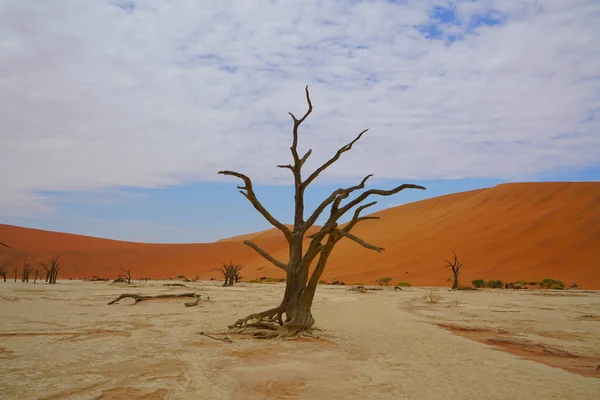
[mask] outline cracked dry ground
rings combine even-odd
[[[187,288],[162,286],[165,282],[155,281],[125,285],[102,282],[60,281],[57,285],[13,283],[0,284],[0,398],[13,399],[339,399],[596,399],[600,389],[600,308],[600,292],[561,292],[489,290],[455,293],[439,288],[440,302],[429,304],[430,288],[387,289],[365,293],[349,292],[346,287],[320,286],[313,306],[320,339],[315,341],[264,341],[236,335],[230,344],[199,335],[202,330],[221,338],[225,325],[249,313],[276,305],[283,291],[283,284],[257,285],[241,284],[232,288],[216,287],[213,282],[186,283]],[[161,294],[194,291],[203,295],[197,307],[184,307],[185,299],[145,301],[136,305],[130,300],[109,306],[105,303],[124,293]]]

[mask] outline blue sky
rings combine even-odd
[[[289,0],[237,2],[181,0],[172,5],[160,0],[107,0],[65,1],[55,4],[0,0],[0,122],[2,189],[0,196],[0,222],[125,240],[163,242],[205,242],[270,227],[236,190],[237,180],[216,175],[217,170],[230,169],[246,173],[254,179],[259,196],[278,218],[290,222],[292,191],[287,171],[274,166],[289,162],[291,122],[286,112],[304,113],[303,87],[310,87],[315,110],[300,132],[300,151],[314,150],[305,169],[313,170],[365,127],[371,130],[340,163],[328,170],[307,194],[310,207],[336,188],[357,182],[367,173],[376,174],[369,187],[388,187],[405,182],[422,183],[428,191],[407,191],[381,201],[376,210],[439,195],[515,181],[600,181],[600,41],[600,9],[595,0],[376,1],[298,2]]]

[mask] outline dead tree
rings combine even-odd
[[[120,268],[121,270],[125,272],[126,275],[119,274],[118,277],[118,278],[122,278],[123,281],[126,281],[127,284],[130,284],[131,280],[131,268],[127,269],[127,270],[121,267]]]
[[[5,268],[0,266],[0,276],[2,276],[5,283],[7,280],[7,272]]]
[[[456,253],[453,250],[454,257],[453,262],[451,262],[446,260],[447,266],[446,264],[446,268],[450,268],[453,274],[453,282],[451,290],[457,290],[458,288],[459,283],[458,279],[460,272],[461,267],[462,268],[463,264],[458,261]]]
[[[41,262],[40,264],[45,270],[46,274],[45,281],[51,284],[56,284],[56,280],[60,269],[59,256],[58,254],[57,256],[49,258],[47,262]]]
[[[14,282],[17,282],[18,274],[18,268],[15,264],[13,267],[14,278]]]
[[[29,277],[31,270],[31,266],[29,262],[28,262],[27,259],[23,260],[22,275],[22,282],[29,282]]]
[[[39,273],[39,269],[36,268],[34,271],[35,273],[34,277],[34,281],[33,283],[35,284],[37,280]]]
[[[240,280],[240,276],[239,274],[244,265],[237,265],[232,262],[228,264],[221,262],[222,266],[220,271],[224,279],[223,287],[232,286]]]
[[[243,185],[238,186],[239,191],[268,222],[283,233],[289,247],[289,259],[285,262],[278,260],[251,241],[247,240],[243,242],[277,267],[286,272],[286,288],[280,305],[266,311],[255,313],[237,321],[228,327],[240,332],[248,327],[257,327],[275,331],[263,336],[293,336],[310,331],[315,322],[311,312],[312,303],[319,280],[326,266],[327,261],[336,244],[344,237],[364,247],[379,252],[384,249],[368,243],[352,234],[351,231],[358,222],[379,218],[371,216],[359,216],[363,210],[374,205],[375,201],[365,204],[361,204],[372,195],[387,196],[393,195],[405,189],[426,189],[421,186],[413,184],[404,184],[389,190],[371,189],[364,191],[349,201],[350,195],[365,188],[366,181],[373,175],[368,175],[358,184],[350,187],[334,190],[305,220],[305,190],[323,172],[332,165],[360,139],[367,130],[362,131],[355,139],[342,147],[327,161],[303,179],[302,168],[312,152],[311,148],[301,157],[298,152],[298,129],[311,113],[313,108],[307,86],[305,92],[308,110],[301,119],[289,113],[293,121],[292,142],[290,149],[293,160],[290,164],[277,166],[290,170],[293,176],[295,192],[294,197],[295,202],[293,228],[289,228],[271,215],[257,198],[250,178],[242,173],[231,171],[219,171],[219,174],[236,177],[242,180]],[[329,209],[329,216],[321,229],[317,232],[307,237],[310,241],[304,250],[305,234],[325,211]],[[342,227],[338,225],[338,221],[354,208],[353,218]],[[316,261],[316,264],[309,275],[311,265]]]

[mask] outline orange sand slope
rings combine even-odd
[[[393,208],[374,214],[382,218],[377,221],[363,221],[352,232],[368,242],[386,248],[382,253],[371,252],[348,240],[342,240],[331,257],[323,279],[328,280],[339,279],[349,283],[373,284],[378,277],[389,276],[395,281],[407,281],[415,285],[447,286],[448,271],[443,260],[450,258],[454,249],[464,264],[461,282],[468,284],[472,279],[531,280],[553,278],[563,280],[568,286],[574,282],[586,289],[600,289],[600,182],[562,183],[518,183],[438,197]],[[175,277],[182,274],[188,277],[219,278],[219,261],[231,261],[244,264],[243,276],[248,279],[263,276],[283,276],[283,271],[271,265],[242,242],[250,238],[281,261],[287,260],[286,242],[277,231],[270,230],[204,244],[146,244],[125,242],[23,228],[0,224],[0,240],[12,246],[14,250],[0,249],[0,263],[6,266],[20,263],[24,257],[36,261],[60,252],[62,263],[61,277],[90,277],[94,275],[114,278],[119,272],[119,266],[131,267],[134,277]]]

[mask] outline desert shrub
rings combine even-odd
[[[352,283],[349,285],[356,286],[361,286],[364,284],[357,282],[353,283]]]
[[[430,290],[428,294],[425,296],[425,300],[429,303],[432,304],[436,304],[440,302],[441,297],[438,290]]]
[[[262,277],[258,279],[249,280],[245,282],[248,283],[277,283],[284,282],[287,280],[284,278],[278,278],[266,277]]]
[[[548,278],[541,280],[541,286],[545,288],[561,290],[565,288],[565,284],[562,281]]]
[[[319,280],[319,281],[318,283],[322,285],[324,285],[329,284],[324,280]]]
[[[489,280],[485,283],[485,287],[490,288],[501,288],[504,286],[504,282],[500,280]]]
[[[177,279],[185,279],[185,276],[183,275],[179,275],[178,274]]]
[[[476,288],[483,288],[485,285],[485,281],[482,279],[471,280],[472,285]]]
[[[397,285],[394,286],[401,287],[411,287],[412,285],[408,282],[401,281],[395,284]]]
[[[377,279],[376,282],[379,286],[388,286],[389,282],[393,279],[390,277],[384,277]]]
[[[335,279],[337,280],[335,280],[330,284],[335,285],[346,285],[346,283],[342,281]]]

